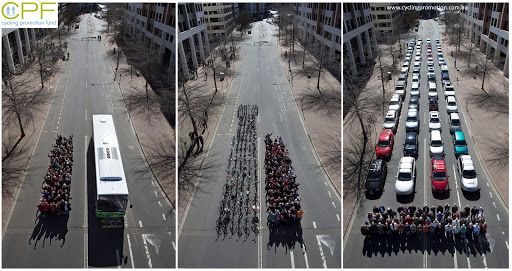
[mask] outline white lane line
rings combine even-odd
[[[143,228],[143,224],[142,224],[141,220],[139,220],[139,224],[140,228]]]
[[[84,136],[84,159],[85,163],[84,172],[84,189],[85,193],[84,202],[84,210],[85,208],[84,217],[84,229],[85,227],[84,236],[84,268],[88,268],[88,214],[87,207],[88,209],[87,201],[88,203],[87,196],[87,141],[88,143],[87,138],[89,136]]]
[[[486,184],[489,188],[490,187],[488,182],[486,182]]]
[[[304,245],[302,248],[304,257],[305,259],[306,268],[309,269],[309,263],[306,250]]]
[[[147,244],[146,240],[143,235],[142,237],[145,251],[147,259],[148,259],[148,265],[151,269],[152,267],[152,262],[151,258]]]
[[[87,109],[85,109],[85,119],[87,122],[87,115],[88,117],[87,110]]]
[[[493,196],[491,192],[489,192],[490,197],[492,198]]]
[[[483,264],[485,269],[487,269],[487,264],[486,255],[484,254],[482,254],[483,260]]]
[[[158,205],[162,208],[162,205],[160,201],[158,201]]]
[[[158,196],[158,194],[156,190],[154,190],[155,197],[156,196]]]
[[[261,184],[262,186],[261,176],[264,174],[261,174],[262,168],[259,160],[260,158],[260,153],[261,137],[257,137],[257,155],[256,160],[257,158],[258,176],[258,182],[259,184],[257,188],[259,207],[259,209],[262,210],[262,205],[261,207],[262,202],[261,197]],[[262,250],[263,242],[262,238],[262,234],[258,234],[258,266],[261,270],[262,266],[262,259],[263,255]],[[261,215],[261,211],[258,214],[259,221],[262,221]],[[262,229],[261,223],[260,226],[260,233]]]
[[[336,206],[333,200],[332,202],[331,202],[334,207],[335,209],[336,207]]]
[[[316,235],[317,243],[320,253],[321,259],[322,257],[323,267],[324,269],[328,269],[327,268],[326,258],[323,250],[322,245],[321,243],[318,235]]]
[[[458,188],[458,184],[456,174],[455,165],[452,165],[453,170],[454,174],[453,177],[454,175],[456,190],[458,202],[459,205],[457,206],[462,206],[460,201],[460,197]]]
[[[163,220],[166,221],[166,217],[164,213],[162,213]]]
[[[290,254],[291,266],[292,269],[295,269],[294,255],[293,250],[290,250]]]
[[[509,246],[508,241],[505,241],[505,244],[507,248],[507,250],[509,250]]]
[[[468,269],[471,269],[471,266],[470,261],[468,256],[467,259]]]
[[[336,214],[337,220],[340,221],[340,217],[339,214]]]
[[[500,218],[499,214],[496,214],[498,222],[499,220],[500,222]]]
[[[328,186],[327,182],[324,181],[324,185],[327,186]]]
[[[314,220],[312,223],[314,228],[316,229],[317,227],[316,223]]]
[[[424,192],[424,200],[423,205],[425,206],[427,203],[427,197],[428,199],[427,190],[428,185],[427,182],[428,177],[427,174],[427,170],[426,170],[428,167],[427,163],[427,159],[424,159],[424,188],[423,186]],[[426,138],[424,138],[424,153],[426,154],[428,150],[427,151],[427,147]]]
[[[131,243],[130,237],[128,233],[127,234],[127,238],[129,251],[130,255],[130,259],[132,267],[133,268],[135,268],[134,261],[133,253]]]
[[[457,251],[454,251],[454,268],[457,269],[458,269],[457,255]]]
[[[498,207],[496,205],[495,202],[492,202],[492,203],[495,209],[496,208]]]
[[[172,241],[172,245],[175,252],[176,250],[176,246],[174,241]]]
[[[328,196],[331,197],[332,197],[330,190],[329,192],[328,190]]]

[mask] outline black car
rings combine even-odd
[[[429,99],[429,111],[438,111],[438,100],[436,96],[430,96]]]
[[[419,100],[418,96],[414,95],[415,96],[411,96],[409,103],[409,104],[408,108],[411,109],[418,109],[419,112]]]
[[[371,194],[376,194],[382,192],[383,190],[387,173],[387,166],[384,160],[380,159],[376,159],[371,162],[370,168],[368,172],[365,185],[366,193]]]
[[[407,132],[406,135],[403,152],[403,155],[416,158],[418,154],[418,136],[416,132]]]

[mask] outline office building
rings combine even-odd
[[[470,41],[492,60],[498,68],[502,70],[505,76],[508,77],[508,59],[509,51],[508,47],[509,27],[509,18],[508,3],[467,3],[464,16],[464,31]]]
[[[199,3],[184,3],[178,5],[178,65],[179,69],[178,74],[183,77],[182,80],[189,80],[191,72],[194,72],[198,68],[200,64],[204,63],[210,53],[210,49],[203,8],[203,4]]]
[[[175,67],[175,4],[153,3],[127,3],[125,6],[126,21],[128,34],[144,45],[144,47],[155,51],[155,61],[168,69],[172,73],[174,73]]]
[[[343,3],[343,39],[344,63],[345,69],[348,69],[354,75],[358,75],[358,65],[364,65],[368,61],[374,58],[373,54],[377,48],[376,35],[374,32],[374,23],[372,19],[370,4],[368,3]]]
[[[399,9],[387,9],[391,5],[388,3],[370,3],[372,17],[374,24],[374,32],[377,36],[377,40],[389,40],[397,30],[400,27],[399,22],[400,16],[402,15],[403,11]]]
[[[238,4],[234,3],[204,3],[203,8],[204,16],[207,29],[207,32],[210,37],[210,43],[214,40],[221,42],[226,37],[233,31],[236,24],[236,19],[238,15]]]
[[[35,47],[36,43],[36,30],[33,28],[3,28],[2,31],[2,41],[3,47],[2,52],[3,68],[7,67],[11,72],[15,72],[15,67],[20,66],[25,64]]]

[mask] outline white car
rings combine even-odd
[[[428,67],[427,70],[428,73],[435,73],[435,71],[434,67]]]
[[[432,51],[429,47],[427,50],[427,54],[431,54],[432,52]]]
[[[431,157],[436,156],[444,156],[444,151],[443,144],[441,138],[441,134],[439,130],[432,130],[430,133],[430,155]]]
[[[421,69],[419,68],[413,68],[413,76],[415,76],[415,75],[419,77],[420,75],[420,73]]]
[[[403,157],[400,159],[398,171],[396,179],[395,188],[397,195],[409,195],[414,192],[415,174],[416,173],[415,168],[415,159],[412,157]]]
[[[393,110],[389,110],[386,114],[384,121],[383,126],[385,129],[390,129],[394,131],[392,132],[396,132],[398,124],[398,119],[396,113],[397,112]]]
[[[444,95],[445,97],[450,96],[455,96],[455,90],[453,86],[452,86],[450,82],[447,82],[443,84],[444,91]]]
[[[389,110],[393,110],[397,112],[400,112],[401,107],[401,103],[402,101],[400,96],[395,94],[396,95],[393,95],[390,101],[389,106]]]
[[[415,56],[415,61],[420,62],[421,60],[421,56]]]
[[[415,61],[414,64],[414,66],[412,67],[416,68],[420,68],[421,64],[421,62],[419,61]]]
[[[404,61],[404,63],[402,67],[405,68],[409,68],[410,66],[410,62],[408,61]]]
[[[441,132],[441,122],[439,116],[439,112],[437,111],[432,111],[430,112],[429,113],[429,129],[430,131],[435,130],[440,130]]]
[[[421,56],[421,51],[416,51],[415,56],[415,57],[420,56]]]
[[[419,85],[419,78],[420,80],[419,75],[417,75],[413,74],[412,79],[412,83],[418,83]]]
[[[426,41],[427,44],[430,44],[431,42],[430,38],[429,40],[428,38]]]
[[[439,61],[439,66],[443,66],[447,64],[446,63],[444,59]]]
[[[469,192],[471,192],[479,190],[477,175],[470,155],[461,155],[458,159],[457,165],[461,186],[462,190]]]
[[[420,94],[419,87],[419,83],[412,83],[411,86],[411,90],[410,95],[413,96],[418,96],[419,98]]]
[[[443,56],[442,52],[437,52],[437,57],[439,58],[443,58]]]
[[[418,110],[416,109],[409,109],[407,113],[406,124],[406,132],[409,131],[419,131],[419,123]]]
[[[421,49],[421,45],[419,43],[416,47],[416,49],[422,50]]]
[[[446,102],[447,112],[450,113],[454,113],[458,112],[457,104],[454,96],[447,96],[446,98]]]

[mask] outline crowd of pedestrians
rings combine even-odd
[[[68,138],[58,135],[49,156],[50,160],[44,180],[42,184],[41,192],[42,196],[38,205],[38,211],[43,215],[68,215],[71,209],[70,206],[70,189],[72,178],[73,154],[73,143],[72,135]]]
[[[300,221],[305,212],[301,208],[300,199],[298,191],[299,185],[296,180],[296,176],[293,168],[291,159],[288,156],[288,151],[285,146],[281,137],[277,136],[273,141],[271,138],[271,134],[267,134],[265,138],[266,149],[265,156],[265,183],[266,199],[268,206],[267,210],[268,214],[268,222],[269,226],[280,224],[294,223]]]
[[[427,235],[443,235],[448,238],[456,238],[477,237],[481,234],[485,234],[487,229],[487,223],[485,222],[484,211],[482,207],[472,207],[467,206],[459,210],[459,207],[446,204],[444,207],[440,205],[429,207],[428,206],[420,207],[410,206],[406,208],[402,206],[398,207],[396,212],[390,208],[375,206],[372,212],[368,212],[368,219],[361,227],[361,233],[367,237],[392,235],[409,236],[420,234]]]

